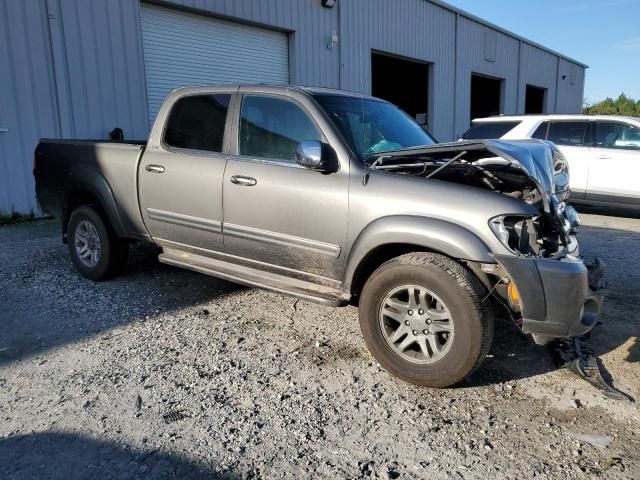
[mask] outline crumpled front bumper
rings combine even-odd
[[[537,343],[543,344],[554,338],[580,336],[590,331],[595,325],[600,315],[606,287],[604,276],[604,264],[599,258],[587,266],[581,259],[569,256],[559,260],[541,258],[495,255],[496,258],[518,290],[522,317],[522,329],[524,333],[531,333]]]

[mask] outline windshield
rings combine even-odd
[[[355,153],[362,159],[373,154],[397,150],[407,148],[435,144],[435,140],[405,113],[393,105],[386,102],[339,95],[327,95],[319,94],[314,97],[340,130],[344,138]]]

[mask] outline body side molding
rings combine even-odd
[[[256,241],[262,243],[283,245],[288,247],[316,252],[320,254],[334,259],[339,257],[341,250],[341,246],[320,242],[305,238],[294,236],[243,226],[226,223],[223,224],[223,235]]]
[[[146,210],[150,219],[175,225],[184,226],[191,228],[208,232],[222,234],[222,227],[221,222],[187,215],[150,208],[147,208]]]

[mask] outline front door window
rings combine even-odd
[[[279,160],[294,163],[296,149],[301,142],[312,140],[322,141],[321,135],[313,122],[305,112],[296,104],[288,100],[273,97],[249,95],[243,99],[241,111],[240,125],[239,152],[241,156]]]
[[[595,147],[600,148],[614,149],[635,150],[640,151],[640,130],[632,126],[618,123],[608,122],[596,122]]]

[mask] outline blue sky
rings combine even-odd
[[[590,67],[586,72],[585,96],[589,103],[594,103],[609,96],[616,97],[623,92],[636,100],[640,100],[640,0],[445,0],[450,4],[586,64]]]

